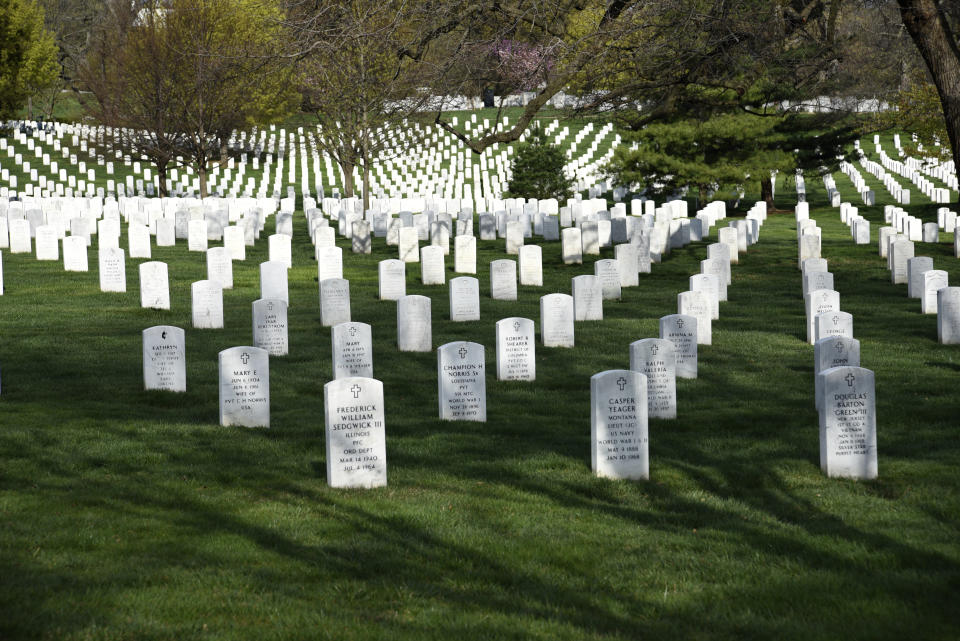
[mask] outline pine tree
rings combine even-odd
[[[42,10],[33,0],[0,0],[0,120],[7,120],[24,104],[29,96],[55,82],[59,72],[57,49],[53,35],[44,28],[44,15]]]
[[[573,181],[564,174],[565,159],[562,151],[556,146],[550,143],[541,129],[536,128],[531,131],[528,140],[520,145],[511,165],[512,176],[509,182],[507,195],[511,197],[519,197],[543,199],[555,198],[563,202],[572,192]]]

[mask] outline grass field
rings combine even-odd
[[[433,298],[433,345],[466,338],[486,345],[488,420],[484,425],[437,420],[436,356],[397,352],[395,304],[377,301],[376,261],[396,255],[377,238],[372,256],[354,256],[342,239],[354,319],[373,325],[375,376],[384,382],[389,487],[367,491],[332,490],[325,483],[322,387],[331,377],[330,330],[320,327],[315,267],[303,217],[297,214],[290,285],[290,356],[271,359],[271,430],[217,426],[217,352],[251,342],[250,303],[259,296],[258,264],[267,258],[265,239],[234,267],[235,288],[224,293],[225,330],[191,330],[189,283],[207,277],[202,254],[154,246],[153,258],[170,264],[171,311],[140,310],[136,260],[127,259],[127,294],[100,293],[93,247],[89,274],[65,274],[61,265],[3,251],[5,293],[0,299],[0,639],[642,639],[956,639],[960,634],[960,348],[936,343],[936,321],[890,279],[875,244],[888,194],[877,185],[878,206],[859,208],[873,223],[871,246],[855,246],[819,184],[808,181],[809,197],[844,310],[852,313],[863,366],[876,371],[880,479],[872,483],[827,479],[819,471],[817,416],[813,406],[813,349],[806,342],[793,215],[770,215],[758,243],[740,260],[709,347],[701,346],[698,380],[678,380],[679,419],[650,421],[650,482],[621,482],[593,478],[589,465],[589,379],[594,372],[628,366],[628,343],[657,335],[657,319],[676,310],[676,297],[706,255],[706,242],[677,250],[617,303],[605,303],[603,322],[577,324],[575,349],[538,349],[536,383],[496,382],[494,322],[513,315],[539,320],[539,296],[569,290],[571,276],[592,272],[592,264],[563,266],[558,243],[544,243],[544,288],[521,287],[516,303],[490,300],[488,263],[503,256],[503,241],[477,241],[482,321],[449,323],[447,287],[421,287],[418,265],[408,265],[407,291]],[[156,323],[186,328],[187,394],[142,391],[140,331]],[[960,262],[951,256],[952,234],[942,234],[940,245],[916,245],[959,284]],[[909,211],[930,220],[937,208],[916,197]],[[794,194],[780,183],[778,205],[792,209]],[[854,197],[850,181],[836,172],[845,201]]]

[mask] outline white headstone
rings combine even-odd
[[[398,234],[398,243],[399,259],[405,263],[416,262],[420,261],[419,237],[417,229],[413,227],[400,227]]]
[[[349,281],[345,279],[332,278],[319,281],[320,311],[321,325],[331,327],[343,323],[350,322],[351,318],[350,295]]]
[[[143,380],[145,390],[164,390],[176,392],[186,392],[185,334],[183,329],[171,326],[153,326],[142,331]]]
[[[60,257],[59,254],[59,238],[57,230],[52,225],[41,225],[36,228],[36,259],[39,261],[58,261]]]
[[[224,322],[222,288],[218,282],[207,280],[201,280],[191,284],[192,306],[192,324],[195,329],[216,329],[223,328]]]
[[[540,300],[541,332],[541,342],[546,347],[574,347],[574,301],[572,296],[564,294],[556,293],[543,296]]]
[[[947,345],[960,344],[960,287],[945,287],[938,291],[938,317],[937,322],[939,343]]]
[[[281,299],[289,305],[288,280],[288,269],[285,263],[278,261],[268,261],[260,264],[260,298],[265,299]]]
[[[707,345],[712,345],[712,306],[707,294],[701,291],[686,291],[678,294],[678,313],[695,317],[697,321],[697,336],[698,344]]]
[[[498,380],[510,380],[533,381],[536,377],[535,348],[535,325],[532,320],[518,317],[509,317],[496,322],[496,338],[497,376]]]
[[[860,344],[858,340],[851,337],[835,335],[820,339],[815,343],[814,352],[815,404],[818,410],[822,399],[821,380],[817,374],[832,367],[845,366],[860,366]]]
[[[621,297],[621,286],[619,265],[615,259],[601,259],[594,262],[594,273],[600,283],[601,289],[601,295],[604,300],[619,300]]]
[[[455,262],[454,271],[458,273],[476,274],[476,240],[475,236],[459,235],[455,237]]]
[[[851,314],[838,310],[817,314],[814,319],[814,344],[821,339],[831,336],[840,336],[853,338],[853,318]]]
[[[629,243],[624,244],[619,244],[615,246],[615,255],[619,273],[621,287],[634,287],[639,285],[638,266],[638,259],[637,246]]]
[[[168,267],[166,263],[157,261],[151,261],[139,264],[140,296],[142,308],[162,309],[166,310],[170,309],[169,281],[168,276]]]
[[[32,253],[32,238],[30,222],[25,219],[14,219],[9,221],[9,246],[11,254],[28,253]]]
[[[519,249],[519,276],[520,284],[526,286],[536,286],[538,287],[543,285],[542,259],[542,251],[540,246],[536,245],[525,245]]]
[[[807,326],[807,342],[811,345],[815,344],[815,319],[818,314],[829,312],[840,311],[840,306],[839,293],[834,290],[815,290],[808,293],[804,296]]]
[[[948,272],[944,270],[930,270],[924,273],[924,277],[923,292],[921,302],[921,312],[924,314],[937,314],[938,306],[938,291],[949,286],[948,279]]]
[[[281,299],[257,299],[252,304],[253,342],[255,346],[264,350],[271,356],[283,356],[288,354],[289,348],[287,303]]]
[[[574,310],[574,317],[576,321],[598,321],[603,320],[603,305],[602,286],[600,280],[597,276],[581,275],[572,278],[572,295]]]
[[[437,347],[439,415],[441,420],[453,420],[486,422],[485,350],[483,345],[465,341],[457,341]]]
[[[207,273],[207,279],[215,281],[220,283],[223,289],[233,289],[233,266],[231,256],[229,250],[224,247],[213,247],[208,249],[206,253]]]
[[[445,275],[444,256],[442,248],[435,246],[426,246],[421,249],[421,277],[423,285],[441,285],[445,284]]]
[[[384,399],[382,382],[371,378],[357,377],[334,379],[324,385],[325,434],[327,481],[332,488],[369,488],[386,486],[387,482]]]
[[[450,320],[455,322],[472,321],[480,320],[479,282],[475,277],[461,276],[450,280],[449,287],[449,298]]]
[[[676,387],[676,358],[674,345],[670,340],[650,338],[636,341],[630,344],[630,370],[647,375],[647,385],[648,415],[651,418],[660,418],[671,419],[676,418],[677,412]]]
[[[583,260],[582,237],[581,230],[576,228],[568,228],[561,231],[562,260],[566,264],[582,264]]]
[[[200,220],[190,220],[188,224],[188,251],[206,252],[208,246],[207,221],[200,218]]]
[[[647,380],[644,374],[628,370],[608,370],[591,376],[591,462],[593,472],[600,477],[619,479],[645,480],[649,478],[648,441]]]
[[[428,352],[432,351],[432,335],[431,302],[429,297],[418,295],[406,295],[397,300],[397,327],[398,347],[399,351]]]
[[[509,259],[501,259],[490,262],[490,276],[491,298],[499,300],[517,300],[517,268],[516,261]]]
[[[126,292],[126,279],[124,251],[119,248],[114,248],[107,247],[98,249],[98,254],[100,289],[105,292]]]
[[[659,337],[673,343],[676,361],[676,377],[681,378],[696,379],[698,374],[697,318],[691,315],[673,314],[659,318]]]
[[[397,300],[406,295],[406,288],[405,263],[398,259],[387,259],[378,262],[379,284],[379,296],[380,300]]]
[[[280,233],[268,236],[268,249],[269,261],[282,262],[288,269],[292,267],[291,237],[285,234]]]
[[[251,346],[239,346],[224,350],[219,353],[219,390],[220,426],[269,427],[270,415],[269,356],[265,350]]]
[[[859,367],[841,366],[820,371],[822,396],[819,412],[821,470],[828,476],[859,479],[877,479],[876,400],[874,374],[871,370]]]
[[[81,237],[68,236],[63,238],[63,259],[65,271],[80,272],[88,272],[88,249],[85,240]]]
[[[371,325],[359,322],[345,322],[332,327],[331,334],[333,376],[335,379],[353,377],[373,378],[373,354]]]

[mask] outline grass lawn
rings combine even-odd
[[[539,319],[539,296],[569,290],[571,276],[592,272],[592,264],[562,266],[559,243],[544,243],[544,288],[522,287],[516,303],[490,300],[488,263],[503,256],[503,242],[477,242],[482,321],[449,323],[447,288],[420,286],[418,265],[408,265],[406,291],[432,297],[434,346],[466,338],[486,345],[488,420],[485,424],[438,421],[435,355],[397,352],[395,303],[377,301],[377,261],[397,254],[376,238],[373,256],[354,256],[342,240],[354,318],[373,326],[375,376],[384,382],[389,487],[367,491],[333,490],[325,482],[322,387],[331,377],[330,330],[320,326],[315,263],[302,216],[297,214],[290,281],[290,356],[271,359],[271,430],[217,426],[217,352],[251,342],[250,303],[259,296],[258,264],[267,258],[264,238],[234,268],[235,288],[224,293],[225,330],[190,329],[190,283],[206,277],[203,255],[178,247],[154,248],[153,258],[170,264],[172,311],[140,310],[137,260],[127,260],[127,294],[100,293],[93,245],[89,274],[66,274],[61,265],[3,251],[5,293],[0,300],[0,639],[521,639],[956,639],[960,634],[960,348],[936,344],[936,316],[924,316],[903,285],[893,286],[875,246],[887,192],[877,185],[878,206],[859,208],[873,223],[871,245],[856,246],[817,182],[807,186],[844,311],[852,312],[863,366],[876,371],[880,479],[872,483],[827,479],[819,471],[817,417],[813,402],[813,347],[807,345],[793,214],[771,215],[757,243],[737,266],[710,346],[701,346],[698,380],[678,380],[678,419],[650,421],[650,482],[622,482],[593,478],[589,465],[589,378],[600,370],[627,367],[629,342],[657,335],[658,317],[676,312],[676,297],[706,255],[706,242],[677,250],[617,303],[605,303],[603,322],[577,323],[575,349],[538,349],[535,383],[496,382],[494,322],[509,315]],[[187,394],[142,391],[140,331],[158,323],[186,328]],[[940,245],[916,245],[959,284],[960,262],[951,256],[952,234],[942,234]],[[793,190],[781,183],[779,205],[793,209]],[[936,208],[923,202],[908,209],[930,221]],[[847,201],[854,197],[850,181],[837,171],[837,183]]]

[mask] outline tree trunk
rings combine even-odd
[[[220,138],[219,143],[219,154],[220,162],[223,163],[227,161],[229,154],[228,143],[226,138]]]
[[[169,196],[166,184],[167,170],[167,161],[163,160],[155,160],[155,164],[157,169],[157,174],[159,185],[159,193],[161,197],[165,197]]]
[[[904,23],[926,64],[932,76],[939,94],[955,165],[960,167],[960,49],[957,44],[957,34],[953,33],[947,19],[939,10],[935,0],[898,0],[901,14]]]
[[[343,197],[348,198],[354,196],[354,179],[353,175],[354,163],[346,160],[340,160],[339,164],[343,173],[343,186],[344,190]]]
[[[200,187],[200,194],[201,198],[205,198],[208,196],[207,177],[207,163],[205,158],[201,160],[199,158],[197,164],[197,169]]]
[[[774,200],[774,194],[772,181],[772,177],[767,177],[760,180],[761,188],[761,198],[767,205],[767,212],[777,211]]]

